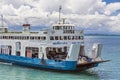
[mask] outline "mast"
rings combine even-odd
[[[59,24],[60,24],[61,12],[62,6],[60,4],[59,9]]]
[[[1,15],[1,27],[3,27],[3,15]]]

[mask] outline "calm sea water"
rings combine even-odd
[[[15,66],[5,64],[1,64],[0,62],[0,80],[120,80],[120,36],[86,36],[85,39],[86,48],[86,53],[88,53],[89,52],[91,47],[94,42],[101,42],[104,46],[103,45],[102,55],[103,59],[108,59],[112,61],[105,63],[98,65],[100,66],[89,70],[88,70],[80,72],[58,72],[50,71],[40,70],[28,68],[23,67]]]

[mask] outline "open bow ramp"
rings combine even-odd
[[[99,63],[107,62],[111,60],[103,60],[101,61],[97,61],[89,62],[85,63],[77,64],[77,66],[76,70],[83,70],[95,67],[97,67]]]

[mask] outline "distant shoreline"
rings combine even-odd
[[[85,34],[85,36],[120,36],[118,33],[118,35],[116,34]]]

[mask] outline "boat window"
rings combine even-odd
[[[16,56],[20,56],[20,51],[16,51]]]
[[[50,40],[54,40],[54,37],[52,36],[50,36]]]
[[[85,39],[83,38],[85,37],[81,36],[81,40]]]
[[[35,40],[38,40],[38,38],[39,37],[35,36]]]
[[[63,38],[64,37],[60,36],[60,40],[63,40]]]
[[[8,36],[8,39],[10,39],[10,36]]]
[[[65,29],[67,29],[67,26],[65,26]]]
[[[65,28],[65,26],[63,26],[63,31]]]
[[[64,40],[67,40],[67,36],[64,36]]]
[[[62,48],[58,48],[58,52],[62,52]]]
[[[13,36],[10,36],[11,39],[13,39]]]
[[[32,40],[46,40],[46,36],[0,36],[0,39],[11,39],[24,40],[29,40],[29,38]],[[82,36],[57,36],[53,37],[55,36],[50,36],[50,40],[83,40],[85,38]],[[64,33],[72,33],[75,31],[73,30],[64,30]],[[68,32],[66,32],[66,31],[67,31]]]
[[[68,40],[71,40],[71,36],[68,36]]]
[[[81,36],[79,36],[79,41],[81,38]]]
[[[42,52],[42,47],[40,47],[40,52]]]
[[[64,31],[66,28],[67,30],[67,26],[63,26]]]
[[[62,28],[62,26],[54,26],[53,30],[54,29],[57,30],[61,30]]]
[[[6,36],[6,39],[9,39],[9,36]]]
[[[44,37],[44,40],[46,40],[46,37]]]
[[[18,39],[18,36],[16,36],[16,39]]]
[[[26,36],[24,36],[24,40],[26,40]]]
[[[56,61],[60,61],[66,58],[67,54],[67,50],[66,52],[67,48],[67,47],[62,48],[58,47],[47,47],[46,50],[46,54],[48,59],[52,59]]]
[[[71,26],[68,26],[68,29],[71,29]]]
[[[26,36],[26,40],[30,39],[28,38],[30,37]]]
[[[63,33],[66,33],[66,30],[63,30]]]
[[[74,40],[74,36],[72,36],[72,40]]]
[[[67,46],[64,47],[64,52],[67,53]]]
[[[76,37],[76,40],[78,40],[78,36],[74,36]]]
[[[72,26],[72,29],[74,29],[74,26]]]
[[[59,26],[55,26],[55,30],[59,30]]]
[[[32,36],[29,38],[32,40],[34,40],[34,37]]]
[[[11,55],[12,51],[12,46],[10,45],[0,45],[0,54],[7,54]]]
[[[47,34],[47,32],[42,32],[45,34]]]
[[[56,51],[56,48],[53,48],[53,51]]]
[[[71,32],[74,33],[74,30]]]
[[[20,56],[21,51],[20,53],[21,47],[21,42],[16,42],[15,46],[16,44],[16,55],[19,56]]]
[[[38,40],[40,40],[40,37],[38,37]]]
[[[38,58],[39,48],[35,47],[26,47],[25,52],[25,56],[27,57],[34,58]]]
[[[46,37],[41,37],[41,40],[46,40]]]
[[[55,40],[58,40],[58,36],[55,36]]]
[[[53,25],[53,29],[54,31],[54,27]]]
[[[22,50],[21,49],[21,42],[16,42],[16,51]]]
[[[63,30],[63,33],[70,34],[74,34],[74,30]]]

